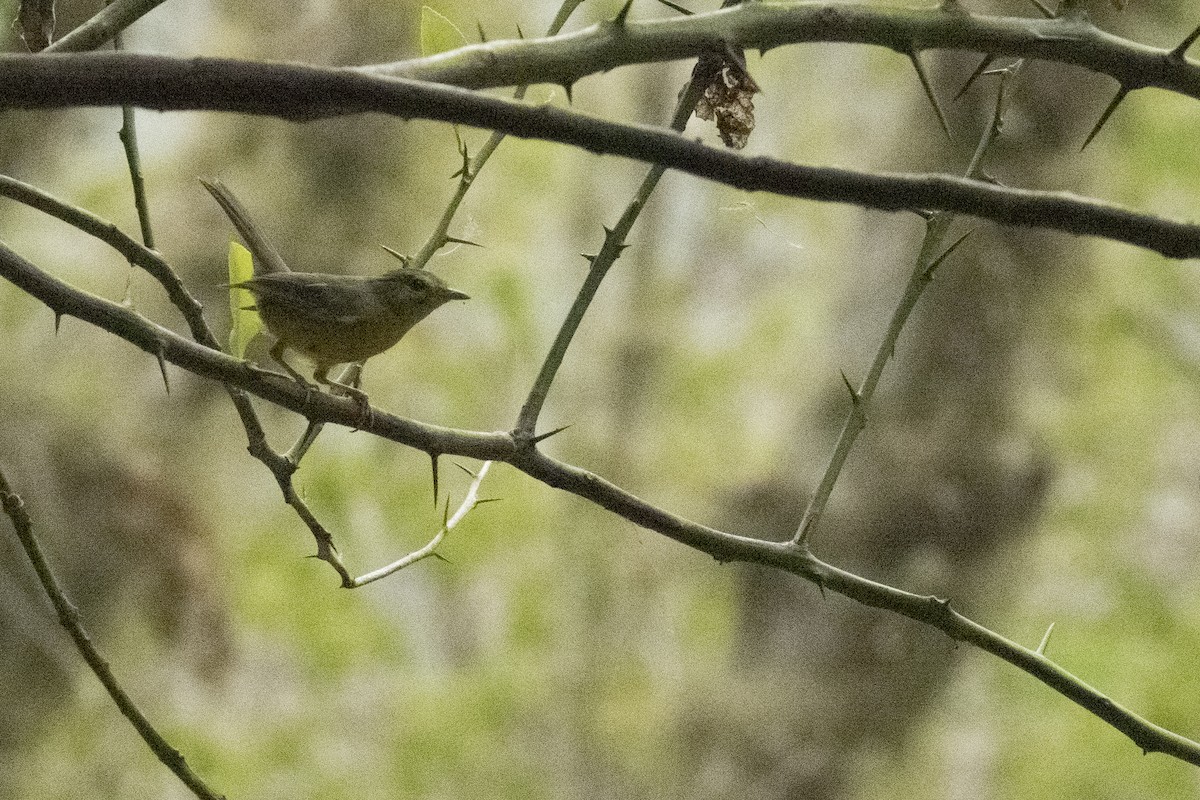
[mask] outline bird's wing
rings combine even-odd
[[[378,301],[360,281],[340,276],[291,273],[286,275],[264,275],[245,282],[244,286],[256,294],[259,305],[268,304],[289,309],[315,324],[330,324],[349,325],[378,313]]]

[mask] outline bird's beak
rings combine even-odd
[[[470,298],[468,294],[455,290],[449,289],[446,293],[447,300],[469,300]]]

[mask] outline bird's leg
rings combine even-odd
[[[283,340],[277,340],[268,352],[275,362],[282,366],[293,379],[305,387],[307,391],[305,402],[305,406],[307,406],[312,392],[317,389],[310,383],[285,360],[284,356],[287,346]]]
[[[277,340],[268,352],[275,362],[282,366],[291,377],[299,383],[311,386],[311,384],[284,359],[284,353],[288,347],[283,340]]]
[[[354,377],[354,385],[342,383],[329,378],[327,373],[331,367],[322,365],[314,373],[314,378],[317,382],[329,386],[332,392],[350,397],[360,406],[360,415],[356,427],[360,428],[373,422],[373,413],[367,395],[357,385],[361,379],[361,368]]]

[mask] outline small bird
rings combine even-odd
[[[220,182],[199,179],[233,223],[253,256],[254,278],[231,286],[248,289],[255,298],[255,308],[269,331],[277,338],[269,353],[297,382],[308,383],[283,357],[289,347],[310,358],[317,365],[313,377],[319,383],[340,389],[363,405],[365,415],[370,415],[367,395],[358,388],[328,378],[329,369],[341,363],[360,363],[394,346],[406,332],[440,306],[452,300],[470,299],[466,294],[449,288],[439,277],[423,269],[404,267],[376,277],[346,276],[291,271],[231,191]]]

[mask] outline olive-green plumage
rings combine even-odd
[[[294,349],[316,362],[315,380],[324,384],[340,386],[365,403],[365,395],[354,387],[346,387],[327,378],[328,370],[340,363],[359,363],[392,347],[413,326],[448,301],[469,299],[466,294],[449,288],[439,277],[425,270],[405,267],[374,277],[291,272],[233,194],[221,182],[201,180],[243,237],[254,259],[254,278],[234,285],[248,290],[255,296],[255,307],[268,330],[278,339],[270,353],[296,380],[304,380],[282,357],[285,349]]]

